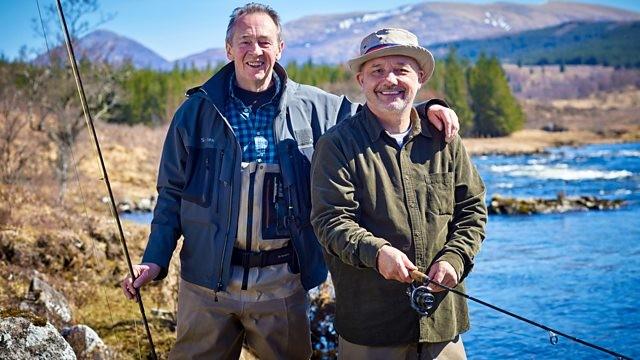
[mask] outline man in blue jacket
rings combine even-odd
[[[243,342],[262,359],[308,359],[311,354],[307,291],[323,282],[327,274],[320,247],[310,224],[310,161],[316,139],[338,121],[355,113],[359,107],[345,98],[327,93],[315,87],[294,83],[278,63],[284,46],[278,14],[268,6],[251,3],[234,10],[227,29],[226,50],[230,62],[201,86],[187,91],[188,98],[176,112],[165,141],[158,177],[158,197],[148,243],[141,264],[134,267],[137,279],[124,278],[122,285],[125,295],[132,300],[137,289],[150,281],[164,278],[179,237],[184,237],[181,253],[181,280],[178,300],[177,339],[169,358],[211,358],[238,359]],[[453,136],[458,125],[453,111],[431,101],[418,107],[418,111]]]

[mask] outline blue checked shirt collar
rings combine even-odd
[[[277,164],[278,162],[275,139],[273,129],[273,122],[279,110],[278,101],[280,97],[281,84],[281,80],[274,72],[273,76],[275,89],[275,94],[269,102],[255,109],[244,105],[241,100],[236,97],[234,93],[234,85],[236,82],[235,73],[230,77],[228,90],[229,96],[225,109],[225,115],[233,129],[242,149],[242,162],[260,162]]]

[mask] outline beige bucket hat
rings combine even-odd
[[[360,47],[360,56],[352,59],[348,61],[348,65],[353,72],[359,72],[362,65],[366,62],[375,58],[392,55],[399,55],[411,57],[416,60],[421,68],[427,74],[427,80],[431,77],[435,65],[433,55],[425,48],[420,46],[416,35],[406,30],[397,28],[383,28],[365,37],[362,41]]]

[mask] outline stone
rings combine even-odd
[[[9,316],[5,317],[6,313],[3,312],[0,322],[0,359],[8,360],[19,359],[48,359],[71,360],[76,359],[76,355],[71,347],[64,339],[53,325],[45,321],[37,325],[29,318],[33,316]]]
[[[176,331],[177,322],[176,319],[175,312],[167,309],[153,308],[155,309],[151,309],[151,317],[153,318],[154,322],[162,324],[162,326],[167,328],[172,332]]]
[[[156,197],[152,196],[151,197],[139,199],[141,200],[136,204],[136,208],[135,210],[139,212],[151,212],[155,206],[155,198]]]
[[[611,200],[605,199],[600,199],[592,196],[568,197],[563,194],[558,194],[557,199],[547,199],[535,198],[523,199],[503,197],[499,195],[494,195],[489,203],[488,210],[489,214],[503,214],[507,215],[522,214],[561,213],[571,211],[610,210],[618,209],[625,204],[624,200],[618,199]]]
[[[69,325],[72,319],[72,311],[65,296],[43,280],[38,277],[34,277],[31,281],[28,293],[24,301],[21,302],[20,307],[21,310],[30,311],[44,317],[55,326],[59,328]]]
[[[544,131],[551,132],[563,132],[568,130],[568,128],[564,126],[557,124],[553,122],[549,122],[548,124],[542,127],[543,132]]]
[[[109,349],[100,337],[93,329],[86,325],[75,325],[64,329],[63,328],[62,335],[64,338],[71,346],[78,360],[102,360],[112,358],[112,356]]]
[[[126,200],[117,204],[117,209],[118,213],[131,213],[133,209],[132,203],[130,201]]]

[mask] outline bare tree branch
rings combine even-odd
[[[27,176],[25,172],[27,165],[35,150],[32,142],[26,141],[24,131],[30,121],[25,113],[23,90],[17,87],[17,67],[21,65],[14,65],[2,62],[0,69],[0,182],[7,184],[18,182]]]
[[[56,155],[53,165],[60,188],[60,202],[63,199],[73,158],[72,153],[84,126],[84,116],[70,68],[62,57],[52,55],[48,69],[33,68],[29,70],[28,83],[31,89],[29,107],[30,128],[44,134],[54,146]],[[83,60],[79,65],[89,107],[96,120],[108,116],[114,107],[118,89],[117,82],[108,65],[96,64]],[[98,0],[68,0],[63,3],[65,14],[72,40],[78,38],[110,18],[102,15],[98,21],[90,21],[99,11]],[[57,9],[53,4],[45,9],[45,29],[52,29],[53,21],[57,21]],[[63,40],[59,31],[58,44],[62,44]]]

